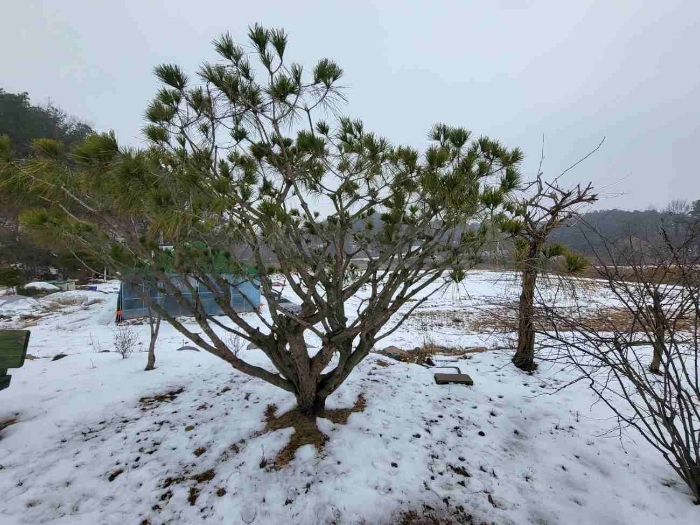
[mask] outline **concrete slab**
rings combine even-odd
[[[435,373],[434,376],[435,382],[440,385],[453,383],[456,384],[464,384],[470,386],[472,386],[474,383],[472,379],[469,375],[465,374],[445,373]]]

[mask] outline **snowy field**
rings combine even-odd
[[[509,364],[510,350],[493,350],[469,355],[456,364],[475,379],[474,387],[435,385],[431,370],[371,354],[328,401],[328,408],[351,407],[361,394],[367,405],[341,425],[319,418],[318,427],[329,439],[321,452],[307,444],[287,466],[277,471],[269,465],[294,432],[291,428],[264,434],[266,408],[275,404],[277,416],[294,407],[294,396],[238,372],[206,352],[177,351],[186,341],[165,323],[158,342],[156,371],[144,372],[149,325],[137,325],[142,349],[125,360],[112,351],[117,285],[102,284],[97,291],[59,292],[40,299],[0,296],[0,328],[26,327],[32,331],[29,352],[36,358],[12,373],[12,385],[0,394],[0,435],[0,523],[121,524],[201,523],[250,524],[358,524],[439,523],[435,521],[405,521],[409,515],[445,515],[445,523],[542,524],[700,524],[700,511],[677,476],[653,448],[633,433],[609,432],[616,427],[607,408],[596,402],[583,383],[552,395],[552,391],[572,379],[566,372],[543,365],[535,375],[524,374]],[[518,295],[507,274],[472,272],[464,285],[437,295],[419,309],[424,319],[436,312],[472,312],[507,294]],[[489,334],[471,332],[461,323],[419,322],[412,319],[379,345],[411,349],[429,339],[441,345],[503,347],[506,341]],[[268,363],[259,350],[244,350],[242,358],[265,367]],[[351,316],[359,297],[347,305]],[[68,357],[51,361],[60,352]]]

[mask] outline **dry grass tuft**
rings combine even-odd
[[[436,344],[428,337],[421,347],[416,347],[412,350],[405,350],[392,346],[379,350],[375,350],[375,352],[395,360],[406,363],[418,364],[424,366],[435,366],[432,357],[438,356],[462,357],[469,354],[485,352],[488,349],[484,347],[448,347]]]
[[[568,315],[572,320],[571,326],[567,324],[554,324],[546,319],[541,309],[535,309],[535,324],[537,329],[541,331],[552,331],[556,329],[561,332],[570,331],[572,326],[580,326],[595,332],[643,332],[643,327],[635,321],[635,317],[626,307],[613,307],[609,306],[582,310],[569,309]],[[506,306],[495,307],[474,313],[469,322],[470,329],[484,333],[516,333],[518,329],[517,306],[510,307]],[[676,319],[676,329],[681,331],[691,330],[694,325],[694,319],[690,317]],[[560,312],[564,313],[565,309]]]
[[[465,325],[468,321],[470,313],[462,309],[442,309],[434,310],[426,309],[416,311],[411,315],[407,321],[408,324],[424,331],[443,329],[447,327],[461,330],[465,329]]]
[[[462,506],[458,505],[453,508],[436,508],[424,504],[421,509],[411,509],[403,512],[395,517],[391,523],[398,525],[442,525],[465,524],[474,524],[474,519],[471,514],[467,514]]]
[[[76,306],[84,304],[88,299],[84,296],[61,296],[54,298],[52,298],[52,302],[61,306]]]
[[[188,503],[189,501],[190,506],[194,506],[196,503],[199,496],[200,492],[199,488],[196,486],[192,486],[189,490]]]
[[[65,307],[56,301],[51,301],[53,302],[44,303],[42,306],[43,311],[53,313],[59,312]]]
[[[210,469],[208,470],[196,475],[193,475],[190,479],[198,483],[205,483],[214,479],[216,473],[214,469]]]
[[[185,470],[184,474],[176,477],[168,477],[161,483],[161,488],[166,489],[174,485],[178,485],[192,480],[195,483],[188,488],[188,501],[192,507],[195,505],[201,492],[200,485],[206,484],[217,476],[215,469],[210,469],[194,475],[189,475],[189,471]],[[172,491],[168,490],[160,496],[159,500],[165,502],[169,501],[172,496]],[[153,510],[160,510],[160,506],[156,505]],[[222,489],[218,489],[217,494]]]

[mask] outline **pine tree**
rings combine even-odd
[[[92,135],[70,154],[48,140],[35,146],[41,157],[20,164],[16,180],[29,193],[39,193],[55,207],[23,214],[23,224],[35,231],[49,231],[89,251],[113,272],[124,273],[136,267],[144,268],[163,289],[191,311],[201,332],[197,334],[155,302],[151,307],[184,336],[237,369],[294,394],[303,413],[322,414],[327,399],[378,343],[396,330],[405,319],[451,280],[460,280],[476,260],[487,238],[484,230],[463,227],[495,211],[519,183],[522,154],[486,137],[474,138],[466,129],[438,124],[430,132],[431,145],[422,153],[410,147],[392,145],[388,140],[366,129],[361,121],[336,116],[344,97],[340,82],[344,71],[333,61],[323,58],[310,70],[286,60],[287,34],[256,25],[249,30],[250,47],[243,49],[227,34],[213,42],[221,61],[204,64],[192,79],[177,65],[161,65],[154,70],[163,85],[145,113],[149,122],[143,131],[152,146],[140,151],[121,148],[113,134]],[[229,280],[217,270],[222,259],[244,277],[252,263],[268,306],[255,321],[231,308]],[[254,343],[268,358],[274,370],[248,363],[227,344],[223,334]],[[265,260],[267,251],[274,253],[279,270],[298,299],[298,310],[281,303],[272,286],[275,276]],[[206,314],[196,291],[195,281],[220,292],[215,300],[230,322]],[[314,334],[320,341],[320,350],[310,353],[305,335]],[[160,238],[173,245],[172,252],[158,249]],[[234,252],[251,254],[247,262],[230,255]],[[349,310],[348,301],[359,294],[363,297]],[[183,284],[191,295],[180,293]]]

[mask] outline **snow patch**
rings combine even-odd
[[[328,409],[350,407],[363,394],[367,406],[340,425],[318,417],[317,426],[329,439],[320,453],[310,444],[299,449],[290,464],[278,471],[269,467],[295,430],[288,428],[264,434],[266,408],[274,403],[278,417],[295,406],[294,395],[237,372],[207,352],[177,352],[184,339],[170,325],[162,324],[155,371],[144,372],[146,343],[126,361],[111,351],[113,332],[103,322],[115,312],[118,284],[106,283],[95,292],[79,291],[89,299],[40,318],[32,328],[29,352],[39,358],[12,372],[12,386],[0,393],[0,420],[17,419],[0,433],[0,523],[195,523],[318,524],[397,523],[400,512],[432,510],[454,516],[472,516],[473,523],[697,524],[700,512],[676,475],[653,448],[633,433],[604,437],[613,424],[607,409],[596,402],[584,384],[578,383],[553,396],[548,394],[571,379],[567,371],[541,364],[537,375],[525,375],[510,365],[511,351],[488,351],[470,355],[459,361],[460,368],[474,378],[475,386],[435,385],[432,370],[371,354],[328,401]],[[502,291],[508,275],[474,271],[463,288],[430,299],[421,310],[469,310]],[[495,346],[489,334],[468,333],[454,326],[425,329],[408,322],[381,344],[413,349],[427,333],[442,344]],[[269,368],[269,361],[259,349],[246,349],[240,356],[255,365]],[[0,314],[11,306],[41,309],[46,301],[25,298],[0,305]],[[149,325],[132,325],[142,341],[148,341]],[[61,352],[69,355],[57,362],[46,359]],[[348,307],[348,317],[359,300],[354,297]],[[244,314],[251,323],[259,323],[254,314]],[[196,323],[187,323],[188,330],[200,331]]]
[[[39,290],[50,291],[60,291],[59,287],[49,283],[45,282],[32,282],[25,285],[24,284],[24,288]]]

